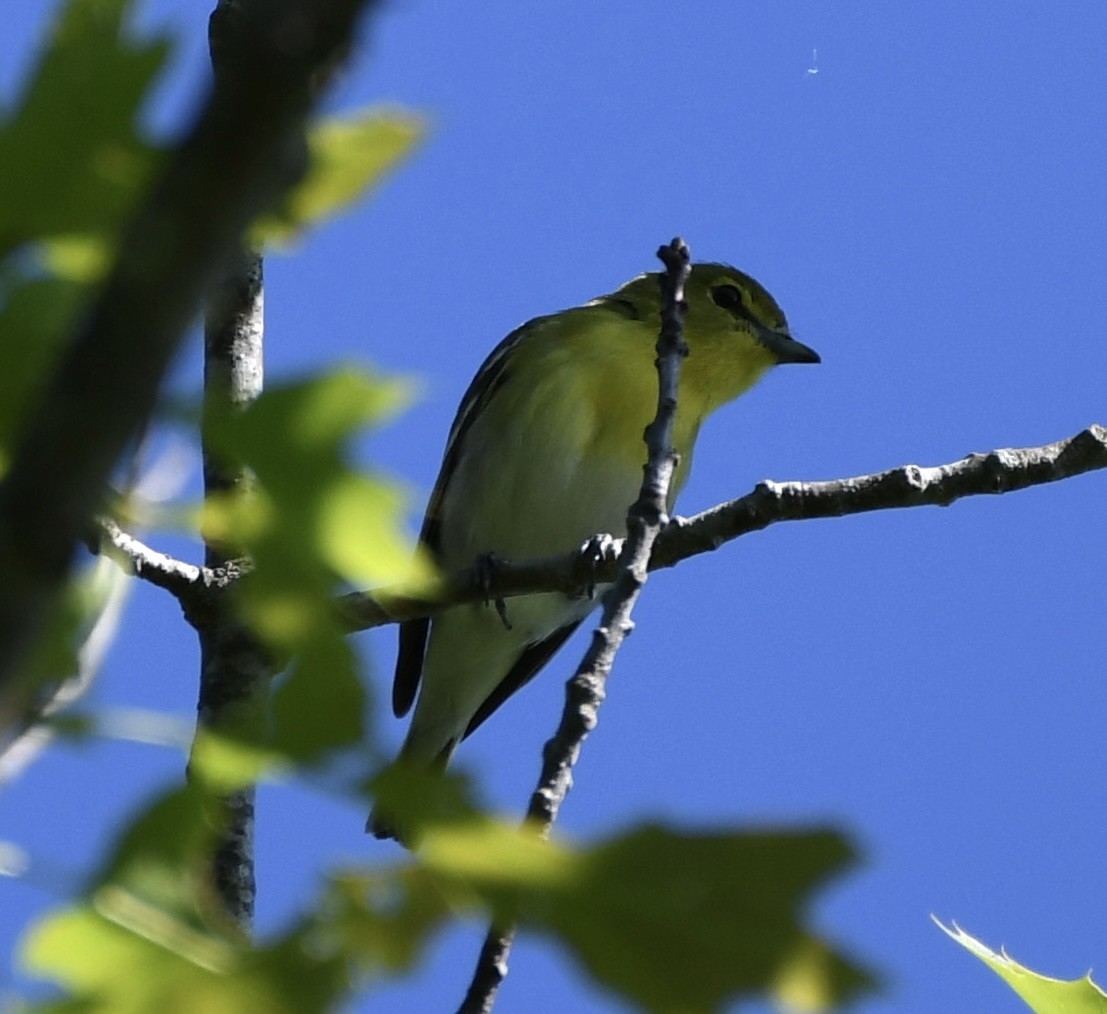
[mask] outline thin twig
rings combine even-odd
[[[102,538],[101,548],[126,572],[168,592],[180,601],[192,594],[197,584],[211,585],[214,581],[214,572],[209,568],[197,566],[157,551],[123,529],[113,518],[103,516],[96,518],[96,526]]]
[[[683,292],[690,268],[689,247],[679,238],[657,251],[667,270],[662,275],[662,326],[658,341],[659,398],[656,416],[645,432],[648,459],[639,496],[627,514],[627,537],[618,558],[615,582],[604,596],[601,623],[594,631],[591,645],[566,688],[566,702],[557,731],[544,747],[542,772],[528,808],[528,823],[546,837],[572,784],[572,771],[587,734],[595,727],[615,655],[633,627],[631,613],[647,578],[648,563],[655,540],[668,522],[667,507],[670,482],[678,460],[671,443],[682,362],[688,352],[682,333],[687,310]],[[468,992],[457,1014],[489,1014],[508,971],[507,963],[514,937],[514,926],[493,924],[488,931]]]

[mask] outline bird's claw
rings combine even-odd
[[[586,595],[589,600],[594,599],[596,592],[596,573],[600,565],[606,562],[611,562],[617,558],[621,541],[608,534],[591,536],[581,547],[581,556],[587,579],[586,586]]]
[[[475,564],[485,606],[494,605],[497,614],[506,630],[511,630],[512,626],[508,618],[506,606],[504,599],[498,596],[493,598],[491,588],[495,574],[500,562],[495,553],[490,552],[479,555]]]

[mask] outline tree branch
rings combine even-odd
[[[204,421],[245,408],[261,394],[263,382],[263,269],[260,255],[243,251],[231,261],[208,294],[205,311],[204,372]],[[261,644],[238,620],[226,595],[200,616],[190,615],[199,636],[201,655],[198,702],[198,734],[205,729],[235,729],[257,727],[273,664]],[[211,858],[211,883],[228,919],[246,935],[251,931],[256,894],[254,861],[255,787],[247,786],[219,797],[219,833]],[[247,492],[254,477],[240,463],[223,461],[213,450],[205,427],[202,449],[205,497],[232,491]],[[236,548],[205,542],[205,561],[207,570],[224,569],[241,554]],[[213,59],[220,50],[213,35]]]
[[[101,548],[127,573],[165,590],[182,602],[194,594],[197,584],[208,586],[215,582],[214,572],[209,568],[199,567],[155,550],[121,528],[113,518],[102,516],[96,519],[96,527],[102,538]]]
[[[822,482],[778,482],[766,479],[743,497],[722,503],[688,518],[674,516],[656,541],[649,563],[650,571],[676,566],[685,559],[721,548],[725,543],[780,522],[842,516],[870,511],[925,506],[948,506],[964,497],[1008,493],[1107,468],[1107,429],[1094,423],[1071,438],[1040,446],[1002,449],[934,467],[907,465],[883,472]],[[436,614],[457,605],[550,591],[585,597],[591,585],[614,581],[622,539],[609,540],[614,553],[599,561],[588,546],[607,539],[599,534],[577,552],[518,562],[500,558],[492,576],[474,566],[443,576],[431,597],[412,597],[399,588],[345,594],[335,604],[348,631],[354,632]],[[158,552],[122,530],[114,520],[102,518],[97,523],[125,569],[197,607],[208,592],[213,596],[248,570],[245,559],[232,560],[220,568],[197,567]]]
[[[617,573],[613,585],[604,596],[601,623],[593,632],[592,643],[566,688],[566,701],[557,732],[544,746],[542,771],[528,808],[527,819],[542,837],[547,836],[572,785],[572,771],[588,733],[595,727],[605,694],[605,686],[619,648],[633,628],[631,613],[645,583],[653,545],[668,522],[667,507],[670,484],[678,459],[672,444],[681,366],[688,352],[682,333],[687,312],[683,293],[690,269],[689,247],[678,238],[657,251],[667,270],[660,276],[663,296],[658,352],[659,395],[657,413],[644,434],[649,454],[639,495],[627,514],[627,537],[616,562]],[[481,951],[471,984],[458,1014],[489,1014],[506,973],[515,927],[492,924]]]
[[[234,59],[249,72],[233,75],[211,95],[194,126],[122,236],[117,259],[101,291],[27,421],[0,491],[0,708],[0,727],[22,714],[29,688],[18,677],[23,660],[52,610],[65,581],[74,550],[98,504],[111,471],[128,442],[151,413],[166,368],[208,285],[244,231],[302,173],[305,123],[313,103],[315,78],[344,53],[360,12],[371,0],[270,0],[264,4],[239,2],[247,30],[236,34]]]
[[[651,571],[675,566],[687,558],[715,550],[730,541],[780,522],[835,517],[880,510],[925,506],[947,506],[964,497],[1008,493],[1107,468],[1107,428],[1094,424],[1070,438],[1041,446],[994,450],[935,467],[908,465],[878,473],[821,482],[761,482],[747,495],[718,505],[689,518],[674,517],[657,539],[648,565]],[[439,613],[458,604],[551,591],[577,596],[586,595],[591,584],[613,582],[619,567],[614,557],[597,562],[586,545],[579,551],[555,557],[524,561],[499,560],[490,581],[474,566],[445,576],[430,597],[406,596],[400,588],[349,594],[338,599],[338,609],[349,630],[356,631]],[[610,540],[616,552],[621,551],[622,540]]]

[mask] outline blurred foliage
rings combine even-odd
[[[800,916],[814,890],[852,863],[852,851],[839,834],[828,831],[686,833],[658,826],[644,826],[594,846],[575,850],[539,838],[527,830],[480,819],[427,832],[418,857],[456,895],[470,890],[499,917],[551,936],[600,984],[649,1011],[714,1011],[736,998],[767,994],[796,1009],[816,1011],[838,1006],[875,985],[875,979],[804,929]]]
[[[955,925],[951,928],[937,922],[941,929],[1003,979],[1032,1010],[1040,1014],[1107,1014],[1107,994],[1094,983],[1089,974],[1075,980],[1062,980],[1048,977],[1032,971],[1010,958],[1004,951],[996,952]]]
[[[334,1010],[351,991],[409,970],[447,919],[489,913],[554,938],[603,987],[615,990],[645,1011],[712,1011],[737,998],[766,994],[795,1009],[814,1011],[837,1007],[873,984],[869,975],[808,932],[799,915],[816,889],[847,866],[851,849],[833,832],[684,834],[658,827],[642,827],[589,848],[574,848],[474,815],[426,827],[422,846],[412,860],[384,867],[345,869],[327,876],[315,904],[274,939],[251,945],[220,924],[219,907],[206,896],[204,869],[219,810],[196,784],[166,795],[145,810],[123,834],[82,902],[46,917],[29,933],[22,958],[27,967],[69,989],[74,1009],[269,1012]],[[55,1003],[31,1009],[61,1010]]]
[[[329,751],[363,741],[366,701],[354,654],[332,603],[341,581],[363,586],[428,578],[430,566],[412,553],[412,539],[403,528],[405,501],[385,480],[352,469],[346,462],[346,444],[365,424],[381,422],[407,401],[407,385],[347,369],[318,378],[272,387],[246,410],[205,420],[210,443],[227,458],[248,465],[257,480],[253,489],[211,498],[204,506],[200,525],[209,541],[225,541],[248,552],[255,568],[240,585],[237,604],[245,620],[277,657],[293,659],[271,698],[274,740],[285,754],[304,764],[325,758]]]
[[[833,832],[685,834],[647,826],[585,849],[554,843],[479,816],[462,779],[390,771],[351,795],[360,810],[375,792],[418,828],[420,846],[409,860],[381,868],[350,868],[323,877],[315,902],[274,939],[250,943],[225,921],[210,891],[209,859],[224,811],[215,800],[229,789],[332,762],[353,745],[365,750],[366,699],[353,652],[331,604],[337,587],[427,582],[432,568],[413,554],[402,524],[404,500],[391,483],[349,466],[349,443],[399,409],[410,396],[409,384],[356,370],[340,370],[271,388],[244,413],[203,419],[208,438],[228,460],[247,464],[258,480],[251,492],[209,502],[198,517],[204,536],[249,552],[254,568],[235,588],[235,605],[278,660],[290,660],[271,694],[269,729],[253,738],[206,731],[192,746],[190,785],[141,804],[78,899],[32,926],[22,950],[24,967],[56,983],[67,996],[29,1010],[308,1012],[340,1008],[355,990],[411,969],[441,924],[458,916],[511,918],[554,940],[601,985],[646,1010],[713,1011],[737,996],[768,995],[798,1010],[818,1010],[843,1003],[872,980],[803,925],[803,913],[814,892],[851,862],[849,847]],[[141,115],[170,49],[165,39],[134,39],[126,28],[133,4],[125,0],[66,0],[20,94],[0,115],[0,158],[6,173],[0,196],[0,342],[6,358],[0,377],[0,475],[18,441],[20,426],[96,286],[109,269],[126,221],[157,173],[165,149],[143,133]],[[278,210],[256,225],[255,239],[285,244],[366,192],[411,149],[422,129],[409,114],[368,112],[320,123],[310,137],[311,168]],[[64,679],[103,600],[75,585],[64,615],[37,657],[44,680]],[[67,725],[85,736],[105,726],[92,718]]]
[[[256,244],[283,248],[288,246],[308,225],[315,225],[333,216],[358,199],[371,186],[376,184],[404,158],[423,135],[422,121],[405,111],[398,110],[387,113],[372,110],[355,116],[325,119],[314,127],[308,139],[310,162],[306,176],[285,198],[280,208],[257,223],[252,238]]]
[[[158,159],[154,148],[140,136],[139,114],[159,71],[163,68],[170,49],[165,39],[134,41],[125,30],[131,0],[77,0],[60,6],[52,30],[13,110],[0,121],[0,164],[5,165],[5,183],[0,199],[0,257],[24,244],[69,234],[114,235],[138,199]]]

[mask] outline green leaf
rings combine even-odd
[[[425,577],[430,567],[414,556],[413,541],[405,527],[404,497],[384,479],[355,471],[347,465],[348,446],[366,425],[388,418],[409,396],[408,385],[349,369],[269,389],[244,412],[206,420],[208,435],[222,456],[250,467],[257,479],[254,491],[211,498],[204,507],[201,525],[207,537],[251,555],[255,567],[235,598],[245,622],[279,658],[293,658],[291,671],[276,683],[273,701],[274,747],[300,762],[315,763],[335,749],[356,744],[364,738],[365,688],[358,675],[356,658],[339,624],[333,597],[343,581],[361,586]]]
[[[458,890],[468,887],[500,915],[555,937],[597,981],[650,1011],[714,1011],[736,999],[767,993],[802,1010],[817,1011],[836,1006],[874,985],[871,975],[828,947],[802,925],[799,914],[816,888],[845,867],[853,855],[841,837],[831,832],[740,834],[681,834],[658,827],[645,827],[578,855],[530,835],[485,822],[471,822],[428,830],[418,853],[424,864]]]
[[[361,982],[404,973],[419,959],[432,936],[452,916],[450,904],[437,885],[402,865],[378,870],[346,870],[328,877],[320,899],[298,925],[272,944],[261,947],[255,955],[256,968],[280,984],[290,1010],[311,1011],[338,1008],[335,999],[346,995]],[[332,1003],[321,1002],[325,995]]]
[[[136,817],[84,901],[47,916],[30,929],[21,947],[21,963],[30,973],[53,980],[71,994],[64,1000],[32,1009],[53,1011],[86,1009],[136,1014],[160,1010],[183,1014],[288,1014],[337,1009],[358,980],[396,974],[410,968],[451,911],[439,887],[404,865],[381,870],[343,872],[326,878],[316,904],[287,930],[259,946],[213,930],[195,918],[196,906],[188,901],[211,848],[209,797],[194,788],[164,796]]]
[[[412,540],[403,527],[404,499],[395,488],[382,479],[351,470],[344,462],[346,445],[365,423],[377,422],[391,414],[408,396],[407,385],[347,369],[330,375],[266,391],[256,403],[240,415],[210,420],[209,431],[223,454],[253,469],[261,488],[255,496],[215,499],[205,507],[203,525],[208,536],[242,546],[252,554],[258,567],[249,584],[254,619],[271,635],[295,646],[317,621],[311,616],[305,624],[296,624],[297,610],[310,609],[312,594],[321,607],[339,579],[362,585],[426,577],[427,566],[413,558]]]
[[[288,194],[279,210],[266,216],[253,227],[251,239],[258,246],[268,244],[286,248],[307,227],[334,216],[360,198],[409,154],[424,132],[422,121],[407,112],[368,110],[354,116],[322,120],[311,129],[308,140],[310,163],[304,179]]]
[[[407,845],[418,848],[427,827],[482,819],[482,815],[476,804],[473,783],[458,767],[443,770],[409,765],[397,760],[378,773],[368,787],[374,800],[375,809],[390,827],[398,831]]]
[[[1107,995],[1094,983],[1089,974],[1077,980],[1059,980],[1039,974],[1017,963],[1003,951],[995,952],[954,924],[949,928],[936,919],[938,926],[949,936],[999,975],[1031,1009],[1039,1014],[1107,1014]]]
[[[273,740],[284,754],[302,763],[310,763],[326,758],[331,751],[360,744],[365,734],[366,693],[358,675],[355,655],[347,638],[337,629],[316,636],[301,645],[289,672],[280,679],[272,697]]]
[[[285,756],[261,745],[208,728],[202,727],[197,730],[189,757],[190,777],[203,779],[205,786],[214,792],[229,793],[254,785],[264,778],[271,781],[288,772],[289,765]]]
[[[0,191],[0,253],[39,237],[86,232],[113,232],[134,203],[151,174],[155,159],[153,148],[140,138],[136,121],[158,71],[164,66],[169,50],[166,40],[136,42],[128,38],[124,27],[132,6],[131,0],[69,0],[53,23],[53,30],[14,110],[0,122],[0,162],[4,167],[4,186]]]
[[[204,929],[214,919],[218,923],[217,909],[208,895],[208,866],[210,851],[216,841],[222,812],[217,800],[194,782],[162,795],[143,810],[120,836],[94,881],[94,898],[103,910],[112,898],[129,899],[128,904],[173,916],[174,920],[196,929]]]
[[[235,1008],[215,991],[222,978],[217,972],[233,966],[234,950],[228,945],[196,932],[167,915],[119,894],[104,905],[109,914],[94,905],[81,905],[49,915],[33,927],[23,945],[21,961],[30,973],[50,978],[79,996],[95,1003],[92,1009],[109,1010],[116,1014],[141,1014],[153,1010],[234,1012]],[[246,997],[236,997],[242,1011],[263,1009],[244,1004]]]

